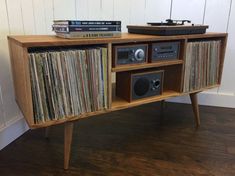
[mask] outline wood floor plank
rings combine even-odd
[[[193,112],[190,105],[167,103],[162,118],[160,111],[161,107],[160,103],[153,103],[147,105],[80,120],[75,123],[74,129],[73,142],[71,154],[70,167],[66,172],[63,168],[63,125],[55,126],[50,129],[50,138],[45,141],[44,134],[44,130],[40,129],[29,131],[1,151],[0,152],[0,175],[6,176],[11,175],[22,175],[26,176],[35,175],[43,175],[47,176],[54,175],[70,176],[77,175],[88,176],[92,175],[115,176],[146,176],[235,176],[235,109],[200,106],[201,126],[196,130],[194,127]]]

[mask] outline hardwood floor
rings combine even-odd
[[[68,171],[63,171],[63,135],[64,129],[62,125],[54,127],[50,129],[49,139],[45,139],[45,129],[29,131],[17,140],[8,146],[0,152],[0,175],[24,176],[39,175],[51,176],[52,175],[78,175],[87,176],[91,175],[124,176],[134,175],[137,176],[235,176],[235,109],[208,107],[200,107],[201,119],[201,124],[200,128],[196,130],[194,126],[194,119],[191,105],[187,105],[167,103],[165,112],[160,120],[160,103],[154,103],[139,107],[81,120],[75,124],[74,129],[70,167]]]

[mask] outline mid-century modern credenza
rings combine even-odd
[[[28,124],[31,129],[43,128],[47,128],[53,125],[64,124],[65,129],[64,134],[64,168],[68,169],[69,165],[71,142],[72,144],[73,124],[79,119],[137,106],[152,102],[163,101],[170,98],[185,95],[190,95],[191,100],[194,113],[196,126],[200,126],[199,112],[197,98],[197,93],[212,88],[218,87],[221,81],[227,38],[227,33],[211,33],[192,35],[164,36],[143,35],[123,33],[120,38],[77,39],[65,39],[47,35],[8,36],[10,54],[16,100]],[[155,62],[151,62],[146,58],[146,62],[135,64],[119,65],[115,65],[115,52],[114,48],[117,46],[137,46],[143,44],[147,46],[145,56],[151,58],[151,48],[154,43],[173,42],[179,42],[179,51],[177,59],[162,59]],[[129,83],[122,82],[118,89],[119,93],[117,95],[117,85],[120,78],[128,76],[128,73],[153,72],[156,71],[165,71],[161,83],[162,90],[158,95],[132,100],[124,98],[120,93],[125,90],[131,91]],[[71,56],[66,56],[66,52],[70,52]],[[56,56],[60,57],[61,60],[55,60]],[[78,103],[79,109],[74,102]],[[85,62],[83,57],[87,57]],[[103,67],[98,67],[100,63]]]

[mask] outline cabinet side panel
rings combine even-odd
[[[180,51],[180,57],[184,62],[183,61],[183,66],[181,74],[180,92],[181,92],[185,91],[183,90],[184,86],[184,76],[185,70],[186,56],[187,42],[189,41],[186,39],[182,41]]]
[[[111,108],[112,100],[112,70],[111,72],[112,66],[112,44],[110,43],[108,43],[108,106],[109,110]]]
[[[118,96],[120,98],[127,100],[129,103],[131,100],[131,76],[130,72],[118,72],[116,75],[116,96]]]
[[[177,92],[181,92],[182,84],[182,75],[183,65],[175,65],[166,67],[161,68],[164,70],[164,86],[163,90],[172,90]]]
[[[32,95],[31,89],[30,76],[29,60],[28,55],[28,50],[27,48],[23,48],[23,55],[24,71],[25,79],[26,81],[25,85],[25,89],[27,101],[27,113],[26,117],[28,122],[29,120],[30,125],[35,123],[33,118],[34,114],[33,112]]]
[[[29,126],[33,125],[33,111],[32,106],[31,89],[29,73],[28,60],[27,49],[20,46],[13,42],[14,41],[9,40],[9,46],[11,62],[12,72],[14,84],[15,96],[16,101],[22,112],[27,121]]]

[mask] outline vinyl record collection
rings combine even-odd
[[[107,107],[107,48],[98,48],[78,49],[44,50],[43,52],[35,51],[29,54],[30,73],[32,96],[33,101],[34,121],[37,124],[52,120],[64,119],[68,117],[76,116],[84,113],[97,111],[108,108]]]
[[[120,37],[121,35],[121,21],[89,21],[69,20],[55,20],[53,25],[52,26],[53,31],[55,32],[58,37],[67,38],[97,38],[116,37]]]
[[[189,42],[187,45],[187,51],[185,65],[184,88],[184,92],[188,92],[210,86],[218,84],[219,76],[220,54],[221,41],[217,40],[219,41],[209,41],[193,42]]]

